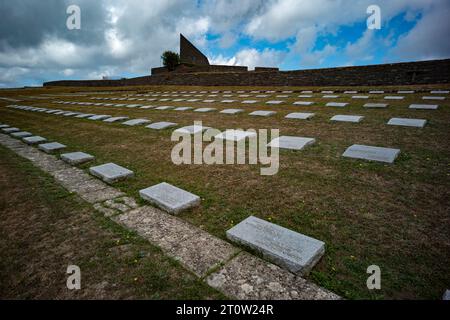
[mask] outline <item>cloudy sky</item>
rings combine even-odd
[[[211,63],[220,64],[255,66],[278,66],[284,70],[372,64],[443,58],[450,58],[450,0],[190,0],[0,0],[0,87],[31,85],[41,85],[44,81],[60,79],[98,79],[104,76],[118,76],[129,77],[149,74],[150,67],[161,66],[160,54],[166,50],[178,51],[179,32],[183,33],[208,56]],[[81,8],[81,30],[67,30],[67,7],[74,4]],[[367,8],[374,4],[380,6],[382,21],[380,30],[368,30],[367,25]]]

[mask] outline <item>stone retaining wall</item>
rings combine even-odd
[[[215,72],[193,73],[173,73],[149,76],[120,80],[70,80],[56,81],[44,83],[44,86],[85,86],[89,87],[112,86],[156,85],[235,86],[382,86],[395,85],[444,84],[450,83],[450,59],[429,61],[391,64],[351,67],[290,71],[240,72]]]

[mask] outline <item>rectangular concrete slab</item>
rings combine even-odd
[[[210,127],[201,126],[197,125],[191,125],[193,126],[188,126],[176,129],[174,132],[184,134],[192,134],[201,133],[206,130],[210,128]]]
[[[155,110],[159,110],[161,111],[166,110],[170,110],[175,108],[172,106],[159,106],[161,107],[156,107]]]
[[[123,125],[132,126],[136,126],[144,124],[151,122],[150,120],[146,119],[133,119],[122,123]]]
[[[239,141],[244,140],[250,137],[256,137],[256,133],[254,132],[249,132],[241,130],[239,130],[229,129],[215,136],[215,139],[219,139],[223,140],[234,141],[238,142]]]
[[[427,121],[428,120],[423,119],[419,119],[401,118],[393,118],[389,120],[388,125],[404,126],[411,127],[416,127],[423,128],[425,125]]]
[[[18,132],[14,132],[10,134],[12,137],[17,138],[22,138],[32,136],[33,134],[29,132],[24,131],[20,131]]]
[[[130,119],[127,117],[123,117],[124,116],[120,117],[113,117],[103,120],[103,121],[107,123],[111,123],[115,122]]]
[[[259,252],[267,259],[277,265],[299,275],[307,275],[324,254],[325,250],[325,243],[318,240],[266,221],[252,216],[246,219],[226,232],[227,238],[234,242],[248,247]]]
[[[212,108],[197,108],[199,109],[195,109],[194,112],[198,112],[202,113],[211,112],[216,110],[218,109]]]
[[[434,110],[438,109],[439,106],[438,105],[420,104],[411,104],[409,107],[409,109],[427,110]]]
[[[348,103],[347,103],[332,102],[328,103],[325,105],[328,107],[344,107],[348,105]]]
[[[245,100],[241,102],[244,104],[254,104],[260,101],[254,100]]]
[[[61,154],[61,159],[66,162],[72,165],[77,165],[88,162],[94,160],[94,156],[91,155],[83,152],[71,152],[73,153],[69,153]]]
[[[251,116],[257,116],[268,117],[273,115],[277,113],[273,111],[268,111],[258,110],[260,111],[255,111],[249,114]]]
[[[363,116],[347,115],[335,115],[329,120],[333,121],[342,122],[347,122],[358,123],[364,118]]]
[[[448,94],[450,91],[446,90],[435,90],[430,92],[432,94]]]
[[[60,143],[56,142],[51,142],[53,143],[49,143],[39,144],[38,149],[39,149],[49,154],[63,149],[67,147],[66,146]]]
[[[158,130],[162,130],[171,127],[175,126],[178,124],[171,122],[158,122],[151,124],[147,126],[146,127],[146,128]]]
[[[2,131],[5,133],[9,134],[10,133],[18,132],[22,131],[18,128],[14,127],[5,127],[7,128],[3,128]]]
[[[93,116],[92,116],[86,119],[97,121],[100,120],[103,120],[111,117],[111,115],[95,115]]]
[[[313,138],[298,137],[292,136],[281,136],[279,137],[274,139],[267,145],[270,147],[279,148],[281,149],[300,150],[304,149],[306,146],[311,145],[315,143],[315,139]]]
[[[116,164],[112,163],[109,163],[98,166],[92,167],[89,170],[91,174],[101,179],[105,182],[111,184],[121,180],[123,180],[134,176],[133,171],[127,169]]]
[[[225,109],[221,111],[220,112],[220,113],[227,114],[234,114],[241,113],[245,110],[241,109]]]
[[[186,111],[191,110],[194,108],[190,107],[178,107],[173,110],[175,111]]]
[[[402,100],[405,98],[402,96],[385,96],[384,99],[387,100]]]
[[[273,100],[271,101],[267,101],[266,104],[278,105],[279,104],[284,103],[284,101],[277,100]]]
[[[31,145],[43,143],[47,141],[47,139],[40,136],[33,136],[29,137],[26,137],[21,140],[30,145]]]
[[[312,118],[315,114],[313,113],[290,113],[284,118],[290,119],[307,120]]]
[[[343,157],[347,157],[351,158],[368,160],[372,161],[376,161],[388,163],[393,163],[400,153],[399,149],[388,148],[368,146],[364,145],[358,145],[356,144],[351,146],[344,152]]]
[[[140,196],[145,200],[151,203],[172,214],[177,214],[184,210],[192,208],[198,206],[200,203],[200,197],[197,196],[184,190],[164,182],[159,184],[139,191]]]
[[[309,106],[314,104],[314,102],[306,101],[297,101],[292,104],[296,105]]]
[[[447,99],[445,97],[437,96],[425,96],[421,99],[426,100],[443,100]]]
[[[380,103],[368,103],[364,104],[364,107],[367,108],[385,108],[389,105],[388,104]]]

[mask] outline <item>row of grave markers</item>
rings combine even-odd
[[[202,113],[217,111],[215,108],[201,108],[185,107],[163,106],[158,107],[154,106],[148,106],[137,104],[126,105],[125,104],[110,105],[116,107],[141,108],[146,109],[163,110],[186,111],[191,110]],[[396,118],[394,117],[389,120],[387,124],[392,125],[415,127],[423,128],[428,121],[424,119],[404,118]],[[356,115],[334,115],[329,121],[358,123],[363,120],[364,116]],[[294,113],[290,113],[285,116],[286,119],[309,120],[315,116],[315,113],[295,112]],[[258,110],[248,114],[252,116],[257,116],[268,117],[276,114],[276,111]],[[410,109],[436,110],[439,106],[435,105],[414,105],[410,105]],[[246,111],[242,109],[225,109],[219,112],[225,114],[237,114]],[[65,103],[62,104],[71,104],[101,106],[106,106],[105,104],[82,102],[75,102]],[[387,104],[367,104],[365,108],[383,108],[387,107]],[[59,111],[51,113],[60,114],[67,112],[63,115],[70,116],[75,115],[76,112],[59,110],[57,109]],[[107,122],[113,122],[127,119],[127,117],[111,117]],[[159,129],[164,129],[178,124],[175,123],[165,122],[166,126]],[[342,104],[330,103],[326,105],[328,106],[342,107]],[[93,119],[91,120],[101,120],[92,115]],[[149,128],[158,129],[154,127],[150,125]]]
[[[226,232],[227,238],[231,241],[248,247],[259,252],[268,260],[296,274],[307,275],[325,253],[325,243],[321,241],[255,217],[250,216]],[[201,197],[165,182],[140,190],[139,194],[141,198],[169,213],[174,214],[199,206],[201,202]],[[0,124],[1,131],[21,140],[31,146],[37,145],[39,150],[52,154],[62,151],[66,146],[57,142],[48,143],[46,138],[39,136],[35,136],[31,133],[5,124]],[[113,184],[119,181],[134,177],[134,172],[126,168],[113,163],[89,167],[89,173],[109,184]],[[74,166],[93,161],[96,157],[80,151],[60,154],[62,160]]]
[[[343,156],[346,157],[376,161],[388,163],[393,163],[401,151],[397,149],[357,145],[353,145],[344,152]],[[313,138],[286,136],[282,136],[271,141],[268,146],[282,149],[301,150],[317,141]],[[119,119],[124,117],[113,117],[106,115],[78,114],[77,112],[65,111],[51,112],[56,110],[51,109],[23,106],[11,106],[12,108],[17,109],[38,112],[46,112],[51,114],[67,116],[73,116],[81,118],[88,116],[88,119],[106,121],[111,118],[115,119]],[[226,130],[214,138],[236,141],[236,142],[249,137],[247,131],[237,130]],[[193,125],[176,129],[175,132],[183,134],[194,134],[202,132],[211,128],[205,126]],[[132,119],[122,123],[123,125],[134,126],[146,124],[152,121],[146,119]],[[390,121],[404,123],[405,119],[395,119]],[[168,123],[170,127],[172,123]],[[162,123],[156,123],[159,125]],[[110,120],[109,122],[114,122]]]

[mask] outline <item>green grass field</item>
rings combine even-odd
[[[13,90],[1,90],[0,96],[24,100],[20,102],[0,101],[0,123],[6,123],[68,145],[67,151],[84,151],[96,156],[95,165],[113,161],[134,171],[137,177],[117,184],[118,188],[137,199],[139,190],[164,181],[199,195],[203,198],[201,207],[181,214],[182,218],[224,239],[225,231],[251,214],[326,242],[326,254],[308,277],[314,282],[350,299],[438,299],[450,284],[450,223],[449,219],[450,181],[450,105],[448,97],[443,101],[425,101],[421,99],[434,86],[401,88],[380,88],[386,90],[408,89],[415,90],[429,90],[424,93],[406,94],[402,101],[383,101],[384,95],[372,95],[370,100],[355,100],[341,93],[339,99],[325,99],[316,93],[313,98],[298,98],[296,93],[287,98],[255,98],[221,97],[210,97],[216,99],[261,100],[258,104],[182,102],[96,101],[89,97],[121,96],[125,93],[145,93],[149,91],[236,90],[368,90],[362,87],[332,88],[251,88],[146,87],[122,88],[115,94],[93,94],[77,97],[47,97],[39,95],[107,90],[111,91],[119,88],[48,88]],[[204,125],[219,129],[280,129],[280,135],[311,137],[318,141],[302,151],[280,151],[280,171],[275,176],[260,176],[260,165],[174,165],[171,161],[171,151],[175,143],[169,139],[174,128],[161,131],[148,129],[143,126],[133,127],[48,114],[4,108],[10,103],[134,118],[149,118],[152,122],[171,121],[183,126],[192,125],[195,120],[202,120]],[[56,100],[181,106],[246,109],[242,114],[226,115],[215,112],[201,114],[190,111],[182,112],[120,107],[63,105],[51,103]],[[342,154],[352,143],[401,149],[401,155],[393,165],[342,158]],[[382,290],[371,291],[366,288],[367,267],[374,264],[380,266],[382,274]],[[391,117],[419,118],[429,120],[424,129],[385,125]],[[364,115],[362,123],[333,123],[328,120],[335,114]],[[284,119],[289,112],[312,112],[316,114],[310,121]],[[441,105],[438,110],[412,110],[407,107],[413,103]],[[278,114],[267,118],[247,116],[253,110],[274,110]],[[361,107],[368,102],[390,103],[387,109],[368,109]],[[326,102],[350,102],[345,108],[325,107]],[[296,106],[291,103],[301,100],[317,102],[311,106]],[[285,100],[282,105],[265,105],[266,100]]]

